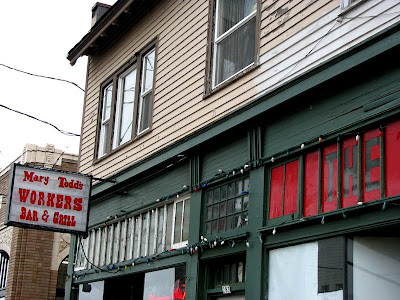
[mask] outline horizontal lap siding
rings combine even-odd
[[[345,14],[347,18],[337,21],[340,10],[338,0],[302,1],[264,1],[261,8],[259,66],[252,71],[203,100],[206,61],[209,0],[185,2],[171,1],[161,1],[153,10],[130,29],[107,50],[90,59],[88,91],[84,116],[80,171],[85,173],[89,172],[98,177],[110,176],[122,168],[126,167],[226,115],[260,95],[358,43],[380,30],[395,23],[399,16],[392,13],[400,10],[400,3],[389,1],[365,2]],[[156,82],[154,92],[153,127],[152,131],[93,166],[100,84],[109,76],[156,36],[158,37]],[[373,19],[366,16],[381,15]]]

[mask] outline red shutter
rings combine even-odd
[[[322,211],[323,213],[335,210],[337,209],[337,146],[338,145],[334,144],[323,149],[322,175],[323,173],[322,184],[323,187],[322,192]]]
[[[385,163],[386,189],[386,196],[388,197],[398,195],[400,194],[400,121],[392,123],[388,125],[385,131],[385,155],[386,159]]]
[[[285,182],[284,205],[284,215],[288,215],[297,211],[297,207],[298,185],[298,173],[299,161],[297,160],[286,164],[285,178]]]
[[[366,202],[380,199],[380,145],[379,130],[375,129],[364,134],[363,139],[363,200]]]
[[[282,216],[282,207],[283,187],[283,183],[284,165],[283,165],[276,167],[271,170],[270,190],[269,213],[269,219],[271,219]]]
[[[356,205],[358,201],[358,144],[356,141],[355,136],[342,142],[342,165],[341,184],[342,206],[343,208]]]
[[[319,178],[318,169],[318,150],[310,153],[305,156],[305,162],[304,195],[304,204],[303,213],[304,217],[306,217],[318,214],[318,182]]]

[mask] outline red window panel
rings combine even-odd
[[[297,160],[286,164],[285,177],[285,182],[284,205],[284,215],[288,215],[297,211],[297,207],[298,185],[298,173],[299,161]]]
[[[386,189],[386,196],[388,197],[398,195],[400,194],[400,121],[392,123],[388,125],[385,131],[385,167]]]
[[[305,156],[305,167],[304,190],[304,200],[303,215],[306,217],[318,214],[318,182],[319,178],[318,169],[318,150],[310,153]]]
[[[323,173],[322,182],[322,211],[323,213],[335,210],[337,209],[337,144],[323,148],[322,163],[322,175]]]
[[[269,219],[277,218],[278,217],[282,216],[282,208],[283,186],[284,164],[280,166],[276,167],[271,170],[270,190],[269,209]]]
[[[380,130],[376,129],[363,134],[363,166],[362,170],[363,176],[363,201],[367,202],[375,200],[380,199],[380,142],[379,131]]]
[[[355,138],[353,137],[342,142],[342,170],[341,179],[342,183],[341,187],[342,201],[342,206],[343,208],[356,205],[358,201],[358,144]]]

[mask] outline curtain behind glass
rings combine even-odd
[[[235,30],[222,40],[216,42],[216,52],[214,85],[219,84],[254,62],[255,44],[256,20],[255,16],[252,20],[241,26]],[[239,1],[227,0],[220,0],[218,3],[217,30],[217,38],[237,24],[251,13],[256,10],[256,1],[252,0],[243,0]]]

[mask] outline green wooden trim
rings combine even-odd
[[[297,221],[280,226],[275,235],[271,235],[272,227],[265,227],[259,230],[264,234],[264,246],[271,248],[283,247],[291,245],[344,234],[353,234],[365,230],[400,224],[400,208],[396,205],[390,205],[390,203],[398,203],[399,197],[391,198],[391,200],[378,200],[374,202],[369,202],[365,203],[361,206],[350,207],[339,211],[323,214],[325,217],[325,224],[321,225],[320,220],[322,215],[310,217],[303,221]],[[382,204],[386,202],[386,210],[382,213]],[[343,220],[342,212],[346,212],[347,218]]]
[[[355,46],[347,50],[328,60],[307,72],[294,78],[283,85],[268,92],[256,98],[248,104],[204,127],[142,160],[122,170],[108,179],[115,179],[118,183],[101,182],[93,186],[92,193],[94,197],[106,193],[110,189],[115,189],[126,184],[133,177],[178,155],[187,152],[191,149],[211,139],[216,136],[250,120],[260,115],[298,95],[349,70],[366,61],[400,44],[400,22],[397,23],[385,29]]]
[[[258,227],[263,225],[264,208],[265,175],[264,168],[260,168],[253,170],[250,174],[250,180],[251,190],[249,202],[249,209],[248,213],[249,219],[249,233],[246,240],[249,242],[249,247],[246,247],[246,288],[245,293],[247,299],[262,299],[262,282],[263,266],[259,264],[262,260],[263,252],[263,246],[259,239],[260,235],[257,231]]]
[[[77,237],[75,234],[71,234],[70,244],[69,255],[69,260],[67,268],[67,277],[65,285],[65,294],[64,299],[66,300],[70,300],[71,298],[72,293],[73,273],[74,266],[75,260],[75,253],[76,249]]]
[[[85,270],[77,272],[75,272],[75,275],[80,277],[74,280],[74,284],[80,284],[93,281],[104,280],[121,276],[134,274],[137,273],[150,272],[166,268],[170,268],[174,267],[178,265],[186,264],[188,259],[189,255],[185,255],[177,254],[179,255],[174,255],[153,261],[148,264],[144,263],[136,264],[133,266],[129,265],[127,270],[124,269],[123,263],[119,264],[115,264],[115,269],[108,271],[101,271],[94,269]],[[120,270],[116,269],[120,264]],[[85,276],[82,275],[85,274]]]

